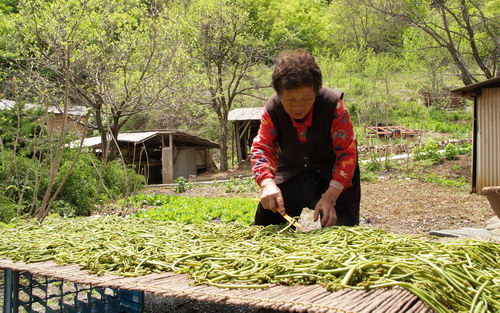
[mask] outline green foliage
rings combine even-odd
[[[377,158],[378,156],[374,154],[365,162],[362,163],[362,166],[365,171],[376,172],[380,171],[382,168],[382,167],[378,159]]]
[[[324,4],[318,1],[310,0],[293,0],[285,2],[277,0],[271,0],[263,17],[268,23],[265,27],[269,28],[269,35],[268,42],[271,47],[298,47],[305,48],[311,51],[318,50],[324,50],[333,47],[331,32],[335,25],[330,22],[332,17],[331,13],[327,10]]]
[[[439,147],[438,143],[434,141],[430,141],[429,143],[425,144],[423,148],[419,146],[415,148],[413,152],[415,160],[428,160],[433,164],[439,164],[443,162],[443,157],[441,153],[439,153]]]
[[[54,204],[55,211],[67,216],[88,215],[93,207],[98,203],[97,199],[105,199],[108,195],[105,190],[111,191],[111,196],[118,196],[127,195],[142,188],[145,183],[145,178],[129,167],[124,168],[120,161],[111,161],[102,176],[106,189],[102,188],[98,191],[99,177],[97,170],[101,168],[101,162],[94,155],[84,153],[77,162],[57,198]],[[21,213],[28,213],[31,208],[39,205],[47,188],[50,167],[47,159],[40,162],[36,159],[15,155],[10,150],[0,151],[0,181],[5,188],[0,189],[0,193],[9,198],[15,203],[21,202]],[[71,166],[76,153],[75,151],[66,151],[59,171],[56,177],[56,182],[53,192],[57,189],[63,178]]]
[[[185,177],[181,176],[178,176],[174,181],[174,191],[177,193],[183,193],[187,191],[190,187],[190,185]]]
[[[438,164],[443,163],[444,160],[451,160],[455,159],[460,155],[466,154],[470,154],[472,150],[472,144],[465,144],[457,146],[450,143],[446,145],[444,150],[440,151],[438,143],[434,141],[429,141],[423,148],[419,146],[415,148],[413,152],[415,160],[428,160],[432,164]]]
[[[448,178],[439,177],[437,174],[433,173],[426,175],[424,180],[427,182],[438,185],[446,186],[463,188],[467,188],[469,187],[469,183],[466,178],[463,177],[450,179]]]
[[[116,159],[107,163],[105,170],[103,174],[103,179],[105,184],[107,188],[114,196],[127,195],[143,188],[146,183],[144,176],[136,173],[134,169],[129,166],[123,164],[123,163],[120,159]]]
[[[98,182],[98,177],[91,163],[91,159],[94,156],[86,155],[79,159],[64,185],[58,198],[60,200],[59,204],[60,208],[64,213],[64,215],[73,215],[84,216],[89,215],[91,209],[96,202]],[[72,163],[71,157],[69,157],[62,165],[58,173],[56,181],[56,186],[60,185],[62,180]],[[74,212],[67,212],[69,207],[74,207]]]
[[[378,155],[374,154],[372,154],[368,157],[369,158],[360,163],[360,177],[361,181],[363,181],[374,182],[372,183],[378,182],[378,174],[382,169],[383,168],[380,161],[378,159]]]
[[[470,137],[472,132],[472,122],[473,116],[470,112],[462,111],[453,111],[443,110],[433,106],[430,110],[431,119],[430,123],[429,128],[437,132],[446,133],[450,133],[457,137]]]
[[[444,158],[447,160],[453,160],[457,158],[459,154],[459,149],[453,144],[449,143],[445,146],[444,153]]]
[[[0,196],[0,223],[10,223],[17,215],[17,211],[16,213],[17,206],[15,202],[11,199],[5,196],[1,195]]]
[[[56,200],[53,205],[52,212],[57,215],[68,218],[72,218],[81,215],[88,215],[88,212],[87,213],[87,214],[80,214],[83,212],[79,212],[78,208],[73,205],[73,204],[63,200]],[[84,208],[85,211],[88,211],[88,209],[89,208]]]
[[[376,172],[368,171],[361,170],[360,175],[360,180],[362,181],[374,183],[377,183],[379,180],[378,176]]]
[[[4,0],[0,1],[0,14],[5,13],[3,14],[17,13],[18,11],[18,0]]]
[[[462,170],[462,166],[460,165],[452,165],[451,170],[452,168],[452,171],[457,173],[461,171]]]
[[[253,178],[249,177],[247,178],[231,178],[224,182],[213,182],[212,186],[223,186],[226,193],[235,193],[239,194],[245,192],[254,192],[260,189]]]
[[[40,133],[43,124],[41,121],[42,110],[25,109],[23,104],[16,103],[13,108],[0,110],[0,128],[2,131],[0,135],[1,141],[5,149],[16,149],[20,153],[24,155],[30,155],[33,151],[33,141],[37,133]]]
[[[41,199],[41,190],[46,190],[48,183],[48,176],[49,168],[48,164],[44,162],[40,163],[36,160],[22,155],[15,155],[9,150],[0,151],[0,181],[3,187],[3,194],[11,199],[16,203],[20,203],[22,207],[21,212],[26,214],[35,199],[36,205]]]
[[[248,199],[226,198],[183,197],[155,194],[140,194],[129,197],[127,201],[131,205],[139,204],[143,205],[154,206],[154,208],[137,212],[138,217],[158,220],[173,221],[178,221],[186,223],[201,223],[209,221],[220,221],[225,223],[236,221],[246,224],[250,224],[253,220],[257,204],[256,202]]]
[[[466,144],[457,145],[459,146],[457,148],[460,155],[471,155],[472,153],[472,144],[468,143],[464,143]]]

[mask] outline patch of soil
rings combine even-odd
[[[222,180],[233,178],[251,177],[253,174],[251,170],[251,164],[249,159],[243,161],[238,164],[233,168],[227,171],[223,172],[206,172],[199,175],[194,179],[190,179],[190,181],[195,182],[201,181]]]
[[[420,234],[427,233],[431,230],[450,229],[456,229],[464,227],[471,227],[482,228],[493,213],[486,198],[455,187],[440,186],[415,180],[395,179],[373,183],[362,183],[362,202],[361,206],[362,226],[377,227],[394,233],[411,233]]]

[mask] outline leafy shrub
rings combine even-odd
[[[90,210],[95,203],[95,199],[97,195],[98,177],[90,161],[91,155],[83,155],[77,162],[62,189],[58,199],[64,201],[59,203],[65,208],[63,215],[89,215]],[[61,167],[56,180],[56,187],[60,184],[63,178],[71,165],[73,161],[68,159]],[[70,206],[74,206],[74,212],[69,213],[67,207]]]
[[[79,213],[76,207],[70,203],[66,201],[62,200],[56,200],[53,205],[52,212],[59,215],[59,216],[71,218],[80,215],[77,213]]]
[[[33,142],[34,134],[39,133],[43,124],[40,119],[43,115],[43,111],[39,110],[37,111],[29,109],[25,109],[23,105],[19,103],[15,103],[20,113],[16,113],[16,108],[0,110],[0,129],[2,129],[2,144],[8,149],[16,148],[19,155],[30,155],[33,151]]]
[[[360,180],[362,181],[376,183],[379,181],[377,173],[370,171],[361,171],[360,174]]]
[[[44,190],[46,190],[48,182],[48,164],[44,163],[38,163],[37,160],[20,155],[15,155],[10,151],[0,151],[0,181],[4,188],[3,195],[18,203],[21,199],[21,212],[26,214],[34,198],[41,200]]]
[[[0,182],[3,186],[2,194],[17,204],[21,198],[21,213],[28,213],[31,208],[40,204],[48,185],[50,165],[47,160],[38,161],[38,160],[14,154],[10,151],[0,151]],[[55,211],[65,216],[88,215],[98,198],[106,198],[107,195],[102,187],[98,194],[99,176],[96,169],[101,168],[101,162],[92,153],[83,153],[80,157],[56,199],[53,207]],[[114,196],[125,195],[127,191],[132,192],[139,190],[145,183],[145,177],[138,174],[131,168],[126,166],[126,172],[120,160],[109,162],[106,170],[102,175],[105,186]],[[53,191],[55,191],[64,178],[65,174],[69,169],[76,155],[76,151],[66,151],[63,157],[61,166],[57,175]]]
[[[367,161],[362,163],[361,166],[363,169],[363,171],[367,171],[377,173],[375,172],[379,172],[382,168],[382,166],[379,161],[375,156],[371,156]]]
[[[185,177],[181,176],[174,180],[174,191],[177,193],[183,193],[187,191],[190,187],[190,186],[187,179]]]
[[[472,153],[472,144],[468,143],[464,143],[466,144],[462,144],[457,147],[458,151],[460,155],[471,155]]]
[[[105,170],[103,174],[103,179],[105,184],[108,189],[112,194],[117,196],[122,195],[126,195],[141,189],[145,184],[145,177],[136,173],[132,167],[128,166],[124,166],[121,160],[115,160],[108,162]]]
[[[422,148],[420,147],[416,147],[413,152],[414,154],[414,158],[417,160],[429,160],[434,164],[439,164],[443,162],[443,158],[441,154],[439,152],[439,148],[438,144],[434,141],[432,141],[428,143]]]
[[[454,144],[448,143],[445,148],[444,151],[444,156],[446,160],[453,160],[457,158],[459,154],[459,150],[458,149]]]
[[[16,211],[17,206],[15,202],[14,202],[9,198],[5,196],[0,195],[0,222],[4,223],[8,223],[12,221],[11,220],[15,218],[17,214]]]

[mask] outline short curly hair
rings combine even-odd
[[[301,87],[313,87],[317,94],[322,86],[322,73],[313,56],[307,51],[303,49],[295,49],[291,50],[283,50],[276,63],[272,76],[272,85],[279,96],[284,89],[293,89]]]

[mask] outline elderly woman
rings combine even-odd
[[[251,161],[255,179],[262,189],[262,193],[255,217],[255,225],[285,224],[282,214],[286,213],[292,216],[299,216],[305,206],[314,210],[314,221],[320,220],[321,226],[344,225],[359,225],[360,183],[356,141],[351,120],[342,99],[343,93],[337,90],[322,87],[322,73],[313,56],[305,50],[288,50],[281,53],[272,76],[272,85],[276,92],[265,104],[258,133],[253,142],[251,152]]]

